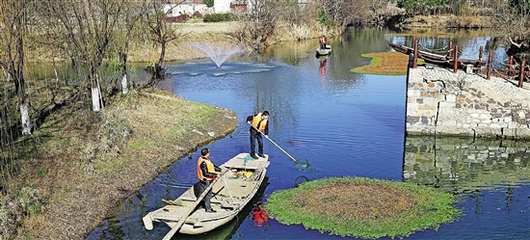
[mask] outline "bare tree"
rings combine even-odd
[[[150,0],[146,2],[146,8],[150,13],[145,15],[146,16],[145,23],[147,27],[150,39],[155,45],[160,47],[160,54],[158,60],[150,67],[152,76],[147,85],[150,86],[156,86],[160,80],[164,78],[164,66],[163,68],[167,46],[171,43],[184,36],[184,34],[175,26],[170,22],[167,21],[167,14],[177,5],[166,5],[166,1],[162,0]],[[185,1],[181,0],[178,3]]]
[[[120,65],[119,66],[121,73],[121,80],[120,87],[121,85],[122,94],[126,95],[129,91],[130,81],[128,80],[127,69],[127,60],[130,43],[133,37],[138,30],[137,26],[140,21],[145,13],[143,10],[143,4],[135,0],[125,0],[124,10],[122,14],[121,24],[122,28],[118,29],[119,33],[117,40],[115,42],[117,46],[115,48],[118,53]]]
[[[26,36],[26,24],[27,20],[26,15],[27,8],[32,4],[33,0],[1,0],[0,5],[0,19],[1,23],[0,28],[0,64],[4,70],[8,80],[11,79],[15,82],[15,90],[18,100],[18,105],[20,110],[21,118],[22,134],[31,134],[31,122],[28,107],[28,100],[26,90],[26,84],[24,76],[25,57],[24,52],[24,39]]]
[[[284,12],[282,8],[285,1],[279,0],[249,0],[249,12],[247,16],[242,16],[241,21],[242,23],[239,31],[235,33],[235,37],[241,44],[250,46],[259,52],[267,46],[266,43],[267,39],[272,35],[277,25],[277,21],[281,18]]]
[[[335,1],[318,0],[324,11],[330,18],[339,28],[340,33],[344,32],[349,25],[352,25],[362,23],[367,20],[370,16],[370,11],[371,5],[370,1],[362,0],[333,0]]]
[[[527,58],[530,47],[530,2],[526,0],[513,0],[509,1],[498,1],[497,3],[494,21],[498,28],[503,34],[505,41],[509,45],[508,54],[511,55],[519,55],[520,58]]]
[[[80,0],[76,1],[64,0],[47,0],[47,6],[51,13],[48,17],[50,21],[50,27],[54,22],[60,24],[61,28],[58,28],[56,34],[62,38],[63,49],[67,49],[71,55],[73,61],[76,65],[85,64],[88,68],[88,78],[90,82],[90,86],[92,99],[92,111],[99,112],[103,106],[101,89],[100,68],[119,25],[119,19],[126,1],[98,0]]]

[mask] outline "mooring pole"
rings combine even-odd
[[[415,37],[414,39],[413,47],[414,49],[414,57],[413,68],[416,69],[417,67],[418,50],[418,41]]]
[[[477,60],[482,61],[483,57],[483,46],[480,46],[479,51],[479,59]]]
[[[490,80],[491,76],[492,65],[493,53],[494,52],[490,52],[489,55],[487,67],[487,75],[486,79],[489,80]]]
[[[513,70],[513,56],[510,56],[509,59],[509,70]]]
[[[523,86],[524,74],[524,70],[526,62],[524,59],[521,63],[521,71],[519,71],[519,83],[518,87],[522,88]]]
[[[453,44],[451,40],[449,43],[447,55],[448,57],[452,57],[453,45]]]
[[[454,52],[454,58],[453,69],[454,73],[457,73],[458,65],[458,45],[455,45]]]

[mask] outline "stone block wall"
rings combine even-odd
[[[407,92],[406,127],[407,134],[414,135],[429,135],[478,137],[520,139],[530,139],[530,90],[518,87],[510,81],[498,78],[487,80],[483,77],[473,73],[466,73],[460,69],[456,74],[449,69],[436,67],[432,68],[419,67],[414,69],[410,67],[407,78]]]

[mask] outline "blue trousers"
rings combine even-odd
[[[255,154],[255,143],[257,140],[258,146],[258,152],[259,154],[263,154],[263,138],[261,134],[255,135],[251,133],[250,134],[250,152],[251,154]]]

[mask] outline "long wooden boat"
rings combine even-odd
[[[453,65],[455,59],[446,55],[442,55],[429,52],[425,51],[418,50],[418,57],[423,59],[427,62],[445,65]],[[482,60],[459,59],[459,57],[458,62],[459,68],[468,65],[472,65],[475,67],[485,66],[486,62]],[[414,52],[414,48],[402,45],[395,44],[388,41],[389,46],[391,46],[395,51],[403,53],[408,55]]]
[[[317,46],[317,48],[315,49],[317,57],[319,56],[323,56],[331,54],[332,48],[330,45],[325,45],[327,46],[323,49],[319,47],[321,46]]]
[[[144,226],[147,230],[152,230],[154,226],[153,222],[163,222],[171,228],[179,227],[176,232],[193,235],[205,233],[213,230],[229,222],[246,206],[258,191],[265,179],[267,167],[269,166],[268,155],[263,158],[254,159],[247,153],[240,153],[220,166],[221,168],[228,169],[212,186],[213,192],[213,196],[211,199],[211,206],[217,212],[213,213],[206,212],[203,208],[197,206],[196,198],[192,186],[185,192],[175,200],[163,200],[168,204],[149,213],[142,218]],[[181,227],[178,223],[184,218],[186,218]],[[192,213],[188,215],[189,211],[193,211]]]

